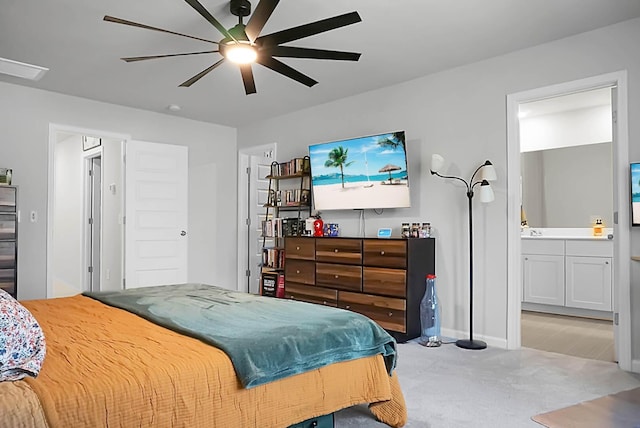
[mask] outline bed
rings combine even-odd
[[[326,321],[307,328],[290,324],[302,312],[309,319],[316,319],[315,310],[327,311],[320,306],[250,295],[197,284],[172,286],[170,297],[163,297],[161,287],[150,287],[142,299],[134,291],[21,302],[40,324],[46,339],[46,357],[38,376],[12,382],[0,382],[0,419],[5,426],[18,427],[194,427],[285,427],[358,404],[368,403],[373,418],[393,427],[404,426],[407,417],[405,402],[393,367],[395,356],[386,351],[396,343],[386,343],[380,352],[374,353],[375,347],[357,346],[338,359],[325,354],[317,361],[305,354],[304,347],[317,347],[325,335],[313,336],[308,328],[322,332]],[[211,334],[201,337],[187,329],[179,316],[175,316],[176,307],[194,305],[183,296],[195,296],[197,308],[208,307],[207,323]],[[219,331],[230,331],[233,343],[257,350],[251,358],[229,355],[220,348],[234,348],[226,343],[216,346]],[[273,305],[286,309],[273,323],[275,332],[260,331],[256,324],[268,325],[260,308]],[[220,295],[249,304],[250,319],[228,315],[232,305]],[[261,356],[283,346],[282,352],[294,355],[293,361],[279,365]],[[280,336],[284,342],[292,341],[290,332],[300,328],[306,344],[287,347],[274,338]],[[342,317],[350,311],[333,310],[321,316]],[[251,329],[251,333],[239,334],[243,323]],[[214,297],[202,297],[209,289],[216,293]],[[169,327],[156,324],[170,318]],[[225,318],[234,318],[230,328]],[[344,350],[342,342],[335,349]],[[131,301],[143,302],[136,307]],[[266,336],[266,342],[255,336]]]

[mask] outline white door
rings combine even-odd
[[[265,177],[270,173],[270,165],[275,159],[275,143],[239,151],[239,200],[238,205],[240,227],[239,231],[238,254],[239,273],[238,278],[238,290],[257,294],[259,290],[263,241],[261,234],[261,225],[265,217],[266,210],[264,206],[267,202],[269,182]],[[266,241],[265,245],[273,245],[272,241]]]
[[[102,161],[101,157],[95,157],[90,160],[90,180],[91,184],[90,191],[90,219],[89,223],[90,233],[90,258],[91,262],[89,291],[101,291],[100,283],[101,273],[101,236],[102,208],[101,204],[102,198],[101,192],[102,188]]]
[[[136,141],[128,141],[126,145],[125,172],[125,288],[134,288],[147,286],[183,283],[187,282],[187,249],[188,147]]]

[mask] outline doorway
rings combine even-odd
[[[123,149],[127,136],[100,131],[51,124],[49,130],[49,165],[47,231],[47,297],[64,297],[91,290],[122,290],[124,257],[123,250],[124,235],[123,222]]]
[[[238,245],[238,279],[237,290],[255,294],[259,294],[262,258],[263,239],[261,233],[261,225],[265,217],[266,209],[264,205],[268,202],[268,194],[269,182],[266,178],[270,173],[270,164],[276,160],[276,143],[239,150],[238,173],[239,192],[238,203],[238,224],[245,226],[239,228]],[[264,246],[269,246],[268,241]]]
[[[536,89],[507,96],[508,144],[508,269],[508,313],[507,346],[510,350],[521,347],[522,274],[521,257],[522,252],[521,239],[521,205],[520,124],[518,115],[521,104],[601,88],[616,88],[612,91],[613,151],[613,233],[615,237],[614,243],[613,288],[613,311],[615,346],[619,366],[624,370],[631,370],[630,304],[629,251],[628,184],[626,179],[628,171],[627,96],[627,85],[626,72],[623,71]]]
[[[101,171],[102,160],[101,151],[85,160],[86,167],[87,171],[84,189],[86,205],[85,203],[86,214],[84,223],[85,227],[84,233],[85,239],[85,264],[88,268],[86,274],[87,276],[83,290],[94,291],[100,291],[101,240],[102,230],[102,169]]]

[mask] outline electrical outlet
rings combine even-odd
[[[34,223],[38,221],[38,215],[36,211],[34,210],[30,212],[30,222]]]

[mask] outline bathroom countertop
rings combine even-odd
[[[581,236],[559,235],[538,235],[534,236],[526,235],[521,235],[521,239],[542,240],[540,239],[559,240],[593,240],[597,241],[604,240],[613,240],[613,238],[610,239],[606,236]]]
[[[521,239],[532,239],[537,240],[541,239],[562,240],[593,240],[597,241],[602,240],[613,240],[613,228],[604,228],[602,235],[594,237],[592,228],[547,228],[529,227],[521,230]]]

